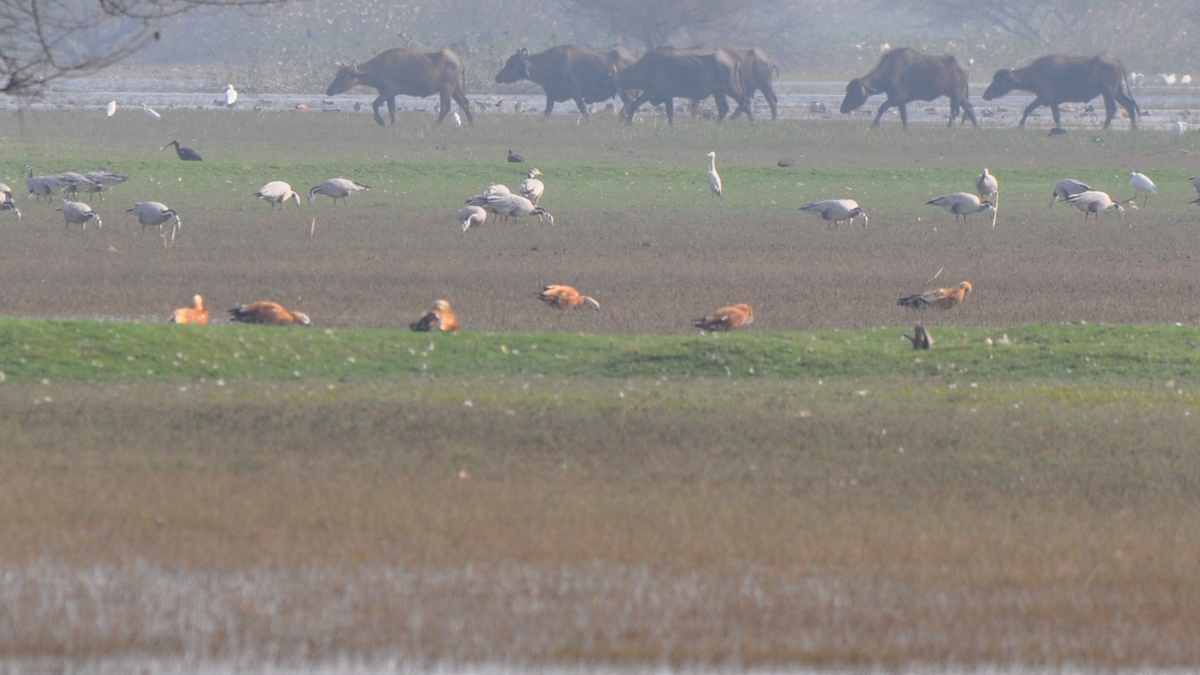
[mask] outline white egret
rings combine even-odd
[[[117,104],[115,100],[111,100],[106,106],[106,116],[111,117],[114,115],[117,109]]]
[[[1188,125],[1181,120],[1177,120],[1172,125],[1170,131],[1170,136],[1173,138],[1177,138],[1183,135],[1188,129]]]
[[[456,129],[461,128],[462,121],[460,116],[458,112],[454,112],[451,117],[453,124]]]
[[[238,93],[232,84],[228,84],[225,94],[225,98],[227,107],[233,107],[238,98]]]
[[[1156,187],[1152,180],[1144,174],[1136,172],[1131,172],[1129,182],[1130,186],[1134,189],[1135,193],[1131,201],[1136,199],[1139,194],[1145,195],[1145,199],[1143,203],[1143,208],[1147,204],[1149,195],[1156,194]]]
[[[706,156],[710,158],[710,166],[708,172],[708,182],[712,195],[718,197],[723,203],[722,186],[722,182],[716,168],[715,162],[716,152],[709,152]]]
[[[161,120],[161,115],[157,112],[147,106],[144,102],[142,105],[145,115],[149,118],[153,120]]]

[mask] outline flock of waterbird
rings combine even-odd
[[[554,224],[553,216],[537,204],[546,192],[540,169],[532,168],[514,193],[504,184],[495,184],[467,200],[457,215],[463,234],[491,220],[536,217]],[[46,198],[49,204],[60,193],[64,201],[61,209],[67,226],[95,221],[98,230],[102,225],[101,217],[87,204],[77,200],[80,189],[88,196],[99,194],[103,202],[105,190],[129,180],[129,176],[104,169],[83,174],[65,172],[51,176],[37,176],[30,165],[24,166],[29,197]],[[1137,197],[1143,196],[1143,207],[1157,190],[1151,178],[1133,171],[1128,182],[1135,192],[1131,198],[1120,201],[1075,179],[1058,180],[1051,195],[1050,207],[1061,200],[1078,207],[1087,217],[1113,209],[1122,217],[1125,203],[1135,210]],[[955,215],[955,221],[986,210],[992,215],[992,228],[996,228],[999,197],[999,180],[985,168],[975,180],[975,193],[957,191],[925,202]],[[310,326],[312,320],[304,313],[290,311],[274,301],[262,301],[229,309],[231,321],[280,326]],[[833,227],[859,220],[865,230],[869,217],[854,199],[834,199],[806,203],[799,209],[817,215]],[[935,308],[947,310],[961,304],[973,287],[969,281],[900,298],[897,305],[915,309]],[[754,323],[753,309],[745,303],[726,306],[692,323],[703,331],[729,331]],[[568,285],[550,284],[535,296],[555,309],[600,308],[600,302]],[[161,235],[165,222],[173,221],[171,242],[182,227],[177,213],[160,202],[137,202],[128,212],[135,214],[143,228],[156,225]],[[414,331],[455,331],[460,326],[448,300],[438,299],[432,308],[409,326]],[[310,189],[307,202],[311,205],[319,194],[347,204],[348,198],[371,187],[339,176]],[[287,182],[275,180],[265,185],[252,195],[286,211],[286,202],[293,199],[299,207],[300,196]],[[208,324],[209,314],[200,295],[194,296],[192,305],[175,310],[170,321],[183,324]],[[716,152],[709,152],[708,183],[712,197],[723,201],[723,184],[716,165]],[[8,210],[21,217],[10,187],[0,182],[0,211]],[[910,338],[915,349],[928,349],[934,342],[926,329],[918,325]],[[173,140],[162,148],[173,147],[182,161],[203,161],[199,153]],[[234,107],[239,94],[231,83],[224,94],[227,107]],[[161,115],[143,103],[142,108],[148,119],[161,120]],[[105,107],[110,118],[118,110],[115,100]],[[508,162],[524,162],[523,158],[509,150]],[[1200,196],[1200,175],[1189,179]],[[1200,205],[1200,197],[1190,203]],[[455,112],[455,127],[460,123]]]

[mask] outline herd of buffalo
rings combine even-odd
[[[555,103],[571,100],[586,117],[589,105],[619,96],[624,104],[619,114],[630,123],[641,104],[663,105],[672,124],[675,98],[688,99],[694,103],[713,96],[721,121],[729,114],[729,98],[737,104],[734,119],[743,112],[753,120],[751,100],[761,90],[776,120],[778,102],[772,86],[778,70],[772,57],[759,47],[697,46],[685,49],[668,47],[650,50],[639,58],[620,46],[598,49],[563,44],[533,55],[523,48],[514,53],[494,79],[498,84],[529,80],[542,86],[546,94],[545,115],[551,114]],[[1121,62],[1111,56],[1075,57],[1049,54],[1022,68],[998,70],[982,98],[989,101],[1015,90],[1030,91],[1037,97],[1024,111],[1020,124],[1039,106],[1050,106],[1057,130],[1061,127],[1059,105],[1066,102],[1087,102],[1102,95],[1106,112],[1104,127],[1109,127],[1119,102],[1136,128],[1138,109]],[[469,123],[474,120],[465,93],[465,66],[461,57],[447,48],[424,52],[394,47],[363,64],[341,67],[326,93],[330,97],[360,85],[378,89],[379,95],[372,103],[376,123],[384,125],[379,109],[386,102],[393,124],[395,120],[395,96],[440,96],[438,124],[450,113],[451,99],[458,103]],[[872,72],[849,82],[840,112],[847,113],[862,106],[870,95],[886,94],[873,123],[878,124],[885,110],[896,106],[907,128],[907,102],[930,101],[945,96],[950,100],[950,125],[960,114],[978,125],[969,97],[967,67],[953,55],[927,55],[905,47],[886,52]]]

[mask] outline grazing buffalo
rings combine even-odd
[[[754,47],[733,46],[729,47],[719,47],[708,45],[697,45],[689,48],[693,50],[713,50],[722,49],[738,59],[745,97],[748,102],[753,101],[756,92],[761,90],[771,110],[772,120],[777,120],[777,97],[773,89],[774,78],[778,73],[778,68],[773,57],[764,50]],[[744,112],[750,112],[740,105],[730,119],[735,119]],[[692,110],[695,117],[698,107],[698,101],[693,101]]]
[[[746,109],[748,118],[753,119],[744,95],[738,60],[724,50],[692,50],[668,48],[659,48],[646,53],[635,63],[622,70],[612,72],[618,88],[624,90],[640,90],[641,94],[627,105],[622,113],[630,124],[638,107],[648,101],[654,105],[665,104],[669,122],[673,124],[673,97],[700,100],[713,95],[719,112],[719,119],[724,120],[729,111],[727,96]]]
[[[386,102],[393,125],[395,121],[395,95],[425,97],[436,94],[440,96],[439,116],[436,123],[441,123],[450,111],[452,97],[458,104],[470,123],[474,121],[459,78],[466,82],[463,61],[456,53],[448,49],[420,52],[402,48],[394,48],[381,53],[362,65],[343,66],[338,71],[333,83],[327,88],[326,96],[333,96],[360,85],[376,88],[380,94],[372,103],[376,123],[382,126],[384,122],[379,111],[381,104]]]
[[[1120,103],[1130,115],[1132,129],[1136,129],[1138,106],[1130,94],[1123,66],[1117,58],[1102,54],[1094,57],[1071,57],[1060,55],[1050,55],[1039,58],[1025,68],[997,70],[992,82],[983,95],[983,99],[989,101],[1004,95],[1015,89],[1034,93],[1037,97],[1024,111],[1019,126],[1023,126],[1031,113],[1040,106],[1050,106],[1056,128],[1061,128],[1059,104],[1065,102],[1087,102],[1099,95],[1103,96],[1106,112],[1103,128],[1108,128],[1116,113],[1116,103]]]
[[[868,75],[850,81],[840,111],[845,114],[863,105],[870,95],[886,92],[887,98],[880,107],[873,123],[877,127],[884,112],[891,106],[898,107],[903,125],[907,129],[907,103],[913,101],[932,101],[946,95],[950,101],[950,127],[958,116],[961,105],[964,126],[968,117],[977,128],[977,120],[969,100],[967,68],[953,55],[938,56],[923,54],[909,48],[898,48],[884,54],[879,63]]]
[[[603,101],[619,94],[624,104],[628,104],[632,98],[623,91],[618,91],[611,76],[612,68],[623,69],[637,60],[628,50],[616,45],[606,49],[593,49],[570,45],[561,45],[531,56],[526,48],[522,48],[509,58],[505,66],[494,78],[497,83],[510,83],[525,79],[541,85],[546,93],[545,115],[551,115],[555,103],[573,100],[584,117],[588,117],[587,104]]]

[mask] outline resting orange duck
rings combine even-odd
[[[168,321],[180,324],[192,324],[207,325],[209,321],[209,314],[207,310],[204,306],[202,296],[196,294],[193,299],[193,304],[189,307],[184,307],[174,310],[173,317]]]
[[[727,331],[736,329],[753,323],[754,318],[751,306],[747,304],[739,304],[720,308],[708,316],[694,321],[694,326],[703,330],[714,331]]]
[[[972,291],[972,286],[969,281],[964,281],[955,287],[941,288],[921,294],[901,298],[897,301],[897,305],[918,309],[923,309],[932,305],[940,309],[947,310],[956,306],[962,302],[966,294]]]
[[[450,332],[458,329],[459,323],[451,308],[450,304],[447,300],[439,299],[434,304],[431,310],[414,323],[410,324],[410,329],[414,331],[435,331]]]
[[[596,310],[600,310],[600,304],[593,297],[581,295],[578,290],[570,286],[552,284],[547,286],[537,297],[551,307],[562,309],[575,309],[586,305]]]
[[[300,325],[305,326],[311,325],[310,318],[305,314],[298,312],[290,312],[278,303],[270,301],[261,301],[246,305],[241,305],[229,310],[232,321],[258,324],[280,326]]]

